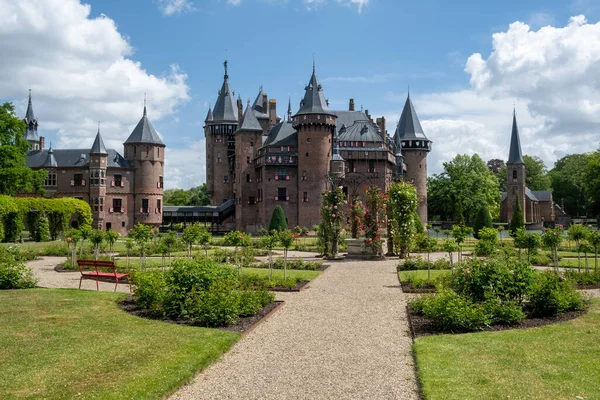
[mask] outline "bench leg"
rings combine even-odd
[[[81,289],[82,282],[83,278],[83,276],[81,276],[80,279],[79,285],[79,289]]]
[[[97,275],[96,281],[97,291],[99,291],[99,278]]]
[[[118,291],[117,290],[118,284],[118,280],[119,279],[115,278],[115,287],[114,292]]]

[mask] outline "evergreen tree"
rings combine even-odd
[[[525,224],[524,223],[524,219],[520,203],[518,200],[515,203],[515,205],[513,215],[511,221],[509,225],[509,232],[511,236],[515,234],[519,228],[524,228]]]
[[[269,225],[269,232],[275,230],[279,232],[283,231],[288,229],[287,220],[284,211],[281,206],[277,205],[274,209],[272,215]]]
[[[479,231],[484,228],[492,228],[492,221],[487,204],[483,203],[478,212],[474,221],[473,226],[474,234],[475,238],[479,239]]]

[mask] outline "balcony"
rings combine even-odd
[[[111,207],[110,209],[109,207],[109,212],[112,213],[121,213],[121,214],[125,213],[125,208],[117,208]]]
[[[125,185],[125,182],[121,180],[122,181],[118,181],[112,180],[111,183],[111,187],[122,187],[122,189]]]

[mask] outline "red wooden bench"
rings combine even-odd
[[[77,261],[81,276],[79,286],[80,290],[83,278],[90,279],[95,279],[96,281],[97,290],[99,290],[99,282],[100,278],[115,278],[115,287],[114,291],[116,292],[120,278],[127,277],[129,284],[131,294],[131,278],[129,274],[121,273],[117,273],[115,263],[111,261],[85,260],[79,260]],[[84,267],[94,267],[95,270],[84,270]],[[112,269],[112,272],[104,272],[99,269]]]

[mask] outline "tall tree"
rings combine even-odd
[[[429,211],[431,215],[447,215],[448,207],[452,207],[452,219],[459,220],[461,213],[468,222],[473,220],[481,204],[486,203],[493,218],[497,218],[499,214],[500,193],[498,189],[499,185],[498,180],[478,154],[472,156],[466,155],[457,155],[452,161],[444,163],[444,172],[438,175],[434,175],[428,182],[428,196],[433,198],[434,209]]]
[[[597,151],[589,155],[584,177],[586,192],[589,202],[589,207],[595,216],[600,215],[600,150]]]
[[[28,142],[24,139],[24,135],[26,128],[25,123],[17,117],[14,110],[14,106],[10,103],[5,103],[0,106],[0,194],[13,195],[19,192],[41,192],[43,181],[48,173],[43,170],[35,171],[26,166],[26,161],[27,153],[29,146]]]
[[[560,205],[564,203],[564,210],[568,215],[575,216],[586,215],[590,207],[590,203],[587,191],[586,176],[586,172],[591,155],[587,154],[570,154],[556,161],[554,168],[549,173],[553,191],[553,201]]]
[[[206,183],[203,183],[202,185],[189,189],[190,198],[189,205],[196,206],[204,206],[210,204],[210,199],[207,188]]]
[[[164,204],[174,206],[185,206],[189,205],[190,201],[190,195],[186,190],[182,189],[169,189],[164,191]]]
[[[504,160],[496,159],[492,159],[487,162],[487,166],[490,171],[495,175],[498,181],[499,185],[499,192],[506,192],[506,188],[507,184],[506,180],[507,176],[506,164],[505,164]]]
[[[525,164],[526,174],[526,185],[529,189],[538,191],[543,190],[549,190],[551,187],[551,181],[546,167],[543,161],[539,157],[535,156],[524,155],[523,158]],[[506,175],[503,179],[506,180]]]

